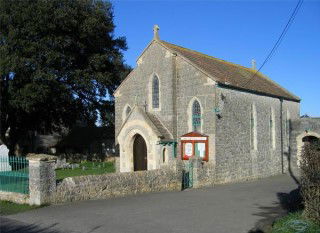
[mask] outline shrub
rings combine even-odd
[[[319,224],[320,224],[320,143],[315,143],[313,144],[309,144],[305,145],[302,152],[301,171],[301,192],[304,202],[305,209],[304,212],[305,217]]]
[[[299,212],[289,213],[288,215],[281,218],[275,221],[273,225],[272,230],[270,233],[319,233],[320,231],[320,226],[307,219],[305,219],[302,215],[300,211]]]

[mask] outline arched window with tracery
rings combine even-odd
[[[152,108],[156,109],[159,108],[159,80],[157,76],[155,74],[152,81]]]
[[[195,100],[192,105],[192,125],[193,131],[195,131],[200,132],[201,130],[201,110],[200,103],[196,100]]]

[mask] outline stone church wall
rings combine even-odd
[[[145,51],[138,60],[138,65],[122,84],[120,89],[115,94],[115,103],[116,135],[118,135],[121,126],[123,122],[123,114],[124,108],[128,105],[132,108],[136,105],[146,107],[149,112],[158,116],[161,121],[168,129],[171,133],[173,128],[172,119],[173,121],[172,94],[173,90],[172,87],[173,73],[172,64],[173,66],[172,58],[172,54],[160,45],[156,43],[152,43]],[[152,109],[151,94],[151,82],[154,74],[158,76],[160,83],[160,109]]]
[[[299,103],[283,100],[282,105],[282,138],[281,134],[280,119],[281,104],[280,99],[216,86],[215,82],[204,73],[179,56],[175,55],[154,41],[142,54],[137,62],[138,66],[134,69],[115,94],[116,136],[118,135],[120,128],[124,121],[123,114],[127,105],[132,108],[136,105],[143,106],[150,113],[155,114],[173,136],[178,138],[177,157],[181,155],[179,136],[192,131],[192,104],[194,100],[198,100],[201,106],[202,120],[202,126],[201,133],[209,135],[209,158],[208,167],[213,167],[217,182],[230,182],[261,177],[266,177],[274,174],[278,174],[289,169],[288,159],[290,154],[289,145],[289,138],[286,130],[287,114],[292,121],[299,117]],[[154,73],[158,76],[160,83],[160,108],[156,110],[151,108],[151,83]],[[257,149],[251,149],[250,140],[250,124],[251,106],[254,102],[257,114]],[[275,128],[275,148],[272,147],[270,137],[270,116],[271,108],[273,108]],[[176,94],[176,119],[174,108],[174,98]],[[282,143],[284,158],[281,157],[281,147]],[[176,92],[173,90],[176,85]],[[159,159],[155,156],[154,160]],[[177,122],[176,128],[174,122]]]
[[[209,136],[209,163],[214,164],[215,160],[214,137],[215,139],[215,115],[214,111],[215,95],[215,83],[214,81],[181,58],[177,57],[177,62],[177,130],[178,140],[180,136],[192,131],[192,125],[191,121],[192,117],[192,104],[194,100],[198,100],[201,106],[202,120],[201,124],[202,126],[201,133]],[[178,156],[180,156],[180,146],[178,149]]]
[[[293,135],[293,126],[294,128],[293,122],[294,122],[300,119],[300,104],[296,102],[288,101],[284,100],[283,103],[283,148],[284,148],[283,152],[284,158],[283,157],[284,163],[284,171],[288,173],[289,173],[291,168],[292,168],[292,163],[295,167],[296,163],[296,155],[293,150],[292,152],[291,138],[296,137],[294,136]],[[285,128],[288,127],[288,129]]]
[[[219,88],[219,96],[224,95],[224,103],[220,104],[221,108],[221,118],[216,120],[216,179],[217,183],[222,182],[230,182],[255,178],[266,177],[272,175],[282,173],[281,158],[280,99],[259,95],[223,88]],[[250,138],[251,130],[250,124],[251,108],[253,102],[256,108],[257,118],[257,150],[251,148]],[[293,119],[298,117],[299,107],[298,103],[291,102],[283,104],[283,111],[289,110]],[[270,115],[271,107],[273,107],[275,124],[275,148],[272,147],[270,137]]]

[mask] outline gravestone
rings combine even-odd
[[[9,149],[5,146],[7,145],[2,144],[1,146],[0,144],[0,171],[11,171],[11,167],[9,163]]]

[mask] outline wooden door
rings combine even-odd
[[[146,143],[144,139],[141,135],[136,135],[133,146],[134,165],[134,171],[148,170],[147,169],[147,148]]]

